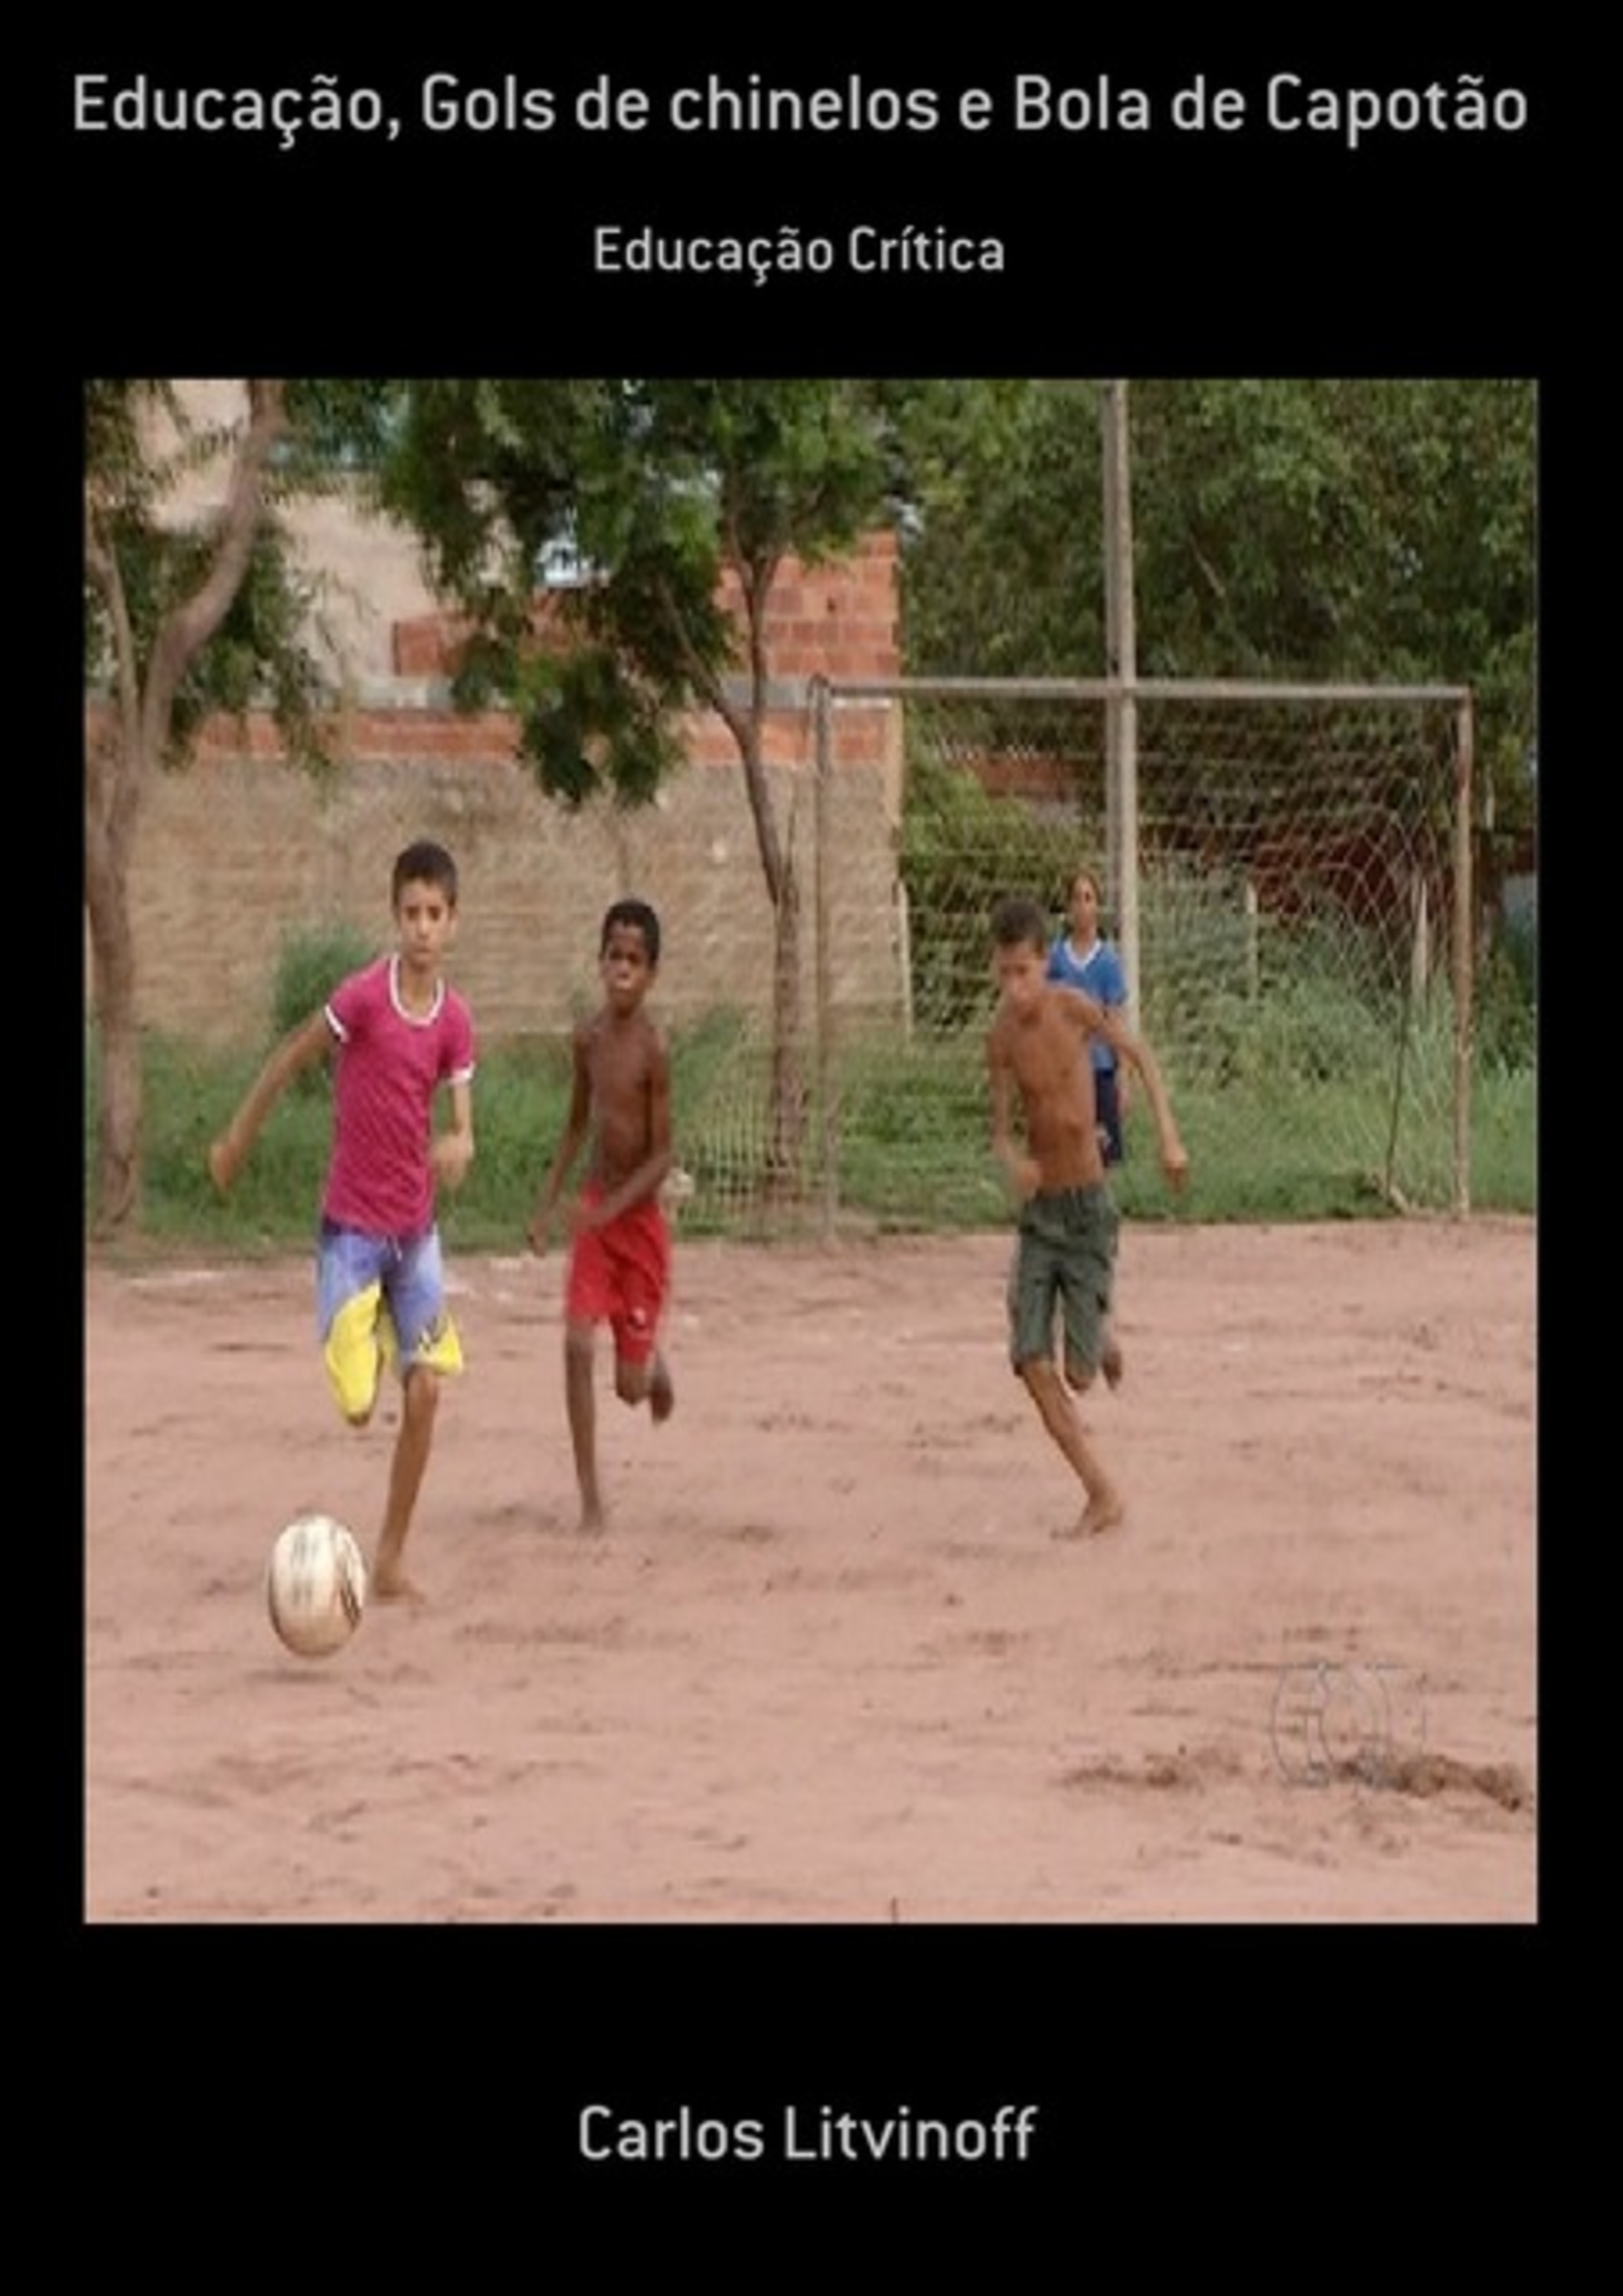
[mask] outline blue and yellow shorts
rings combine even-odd
[[[379,1237],[322,1219],[317,1242],[317,1326],[329,1380],[340,1408],[347,1419],[363,1422],[373,1409],[383,1369],[392,1364],[402,1377],[419,1365],[450,1375],[464,1368],[459,1340],[444,1302],[443,1266],[437,1229],[406,1237]]]

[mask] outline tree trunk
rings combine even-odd
[[[724,697],[717,694],[717,704],[737,740],[763,873],[773,912],[772,1035],[766,1143],[762,1185],[767,1201],[779,1204],[795,1201],[801,1193],[806,1119],[805,1064],[800,956],[801,898],[792,831],[787,840],[779,834],[762,750],[765,682],[764,661],[756,660],[754,707],[747,719],[728,711]]]
[[[764,636],[766,603],[779,562],[773,554],[749,563],[741,550],[731,560],[740,575],[746,602],[751,691],[748,707],[741,709],[729,700],[724,683],[694,657],[696,688],[729,728],[738,750],[765,883],[773,911],[773,1021],[763,1192],[770,1203],[794,1202],[802,1192],[807,1111],[800,950],[801,899],[791,818],[789,837],[780,836],[762,750],[770,673]],[[680,636],[683,628],[679,611],[671,604],[671,619]]]
[[[119,555],[93,474],[87,474],[86,500],[86,572],[101,594],[109,617],[117,728],[97,730],[88,741],[86,761],[86,895],[91,939],[93,1000],[100,1056],[94,1234],[110,1235],[132,1217],[139,1195],[142,1116],[141,1047],[136,1013],[134,939],[129,906],[128,875],[143,792],[165,756],[173,730],[176,699],[187,668],[211,640],[244,580],[262,514],[264,472],[286,424],[284,381],[251,379],[245,383],[250,420],[233,454],[225,501],[214,523],[211,554],[194,587],[161,618],[143,665]]]
[[[124,871],[96,839],[87,840],[86,886],[91,939],[93,1004],[99,1062],[93,1234],[103,1239],[133,1217],[138,1191],[142,1122],[141,1044],[136,1012],[134,939]]]
[[[774,908],[773,1021],[765,1188],[769,1201],[782,1203],[799,1199],[805,1131],[805,1095],[800,956],[800,900],[798,873],[791,858],[784,868]]]

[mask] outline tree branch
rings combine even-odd
[[[769,668],[765,641],[766,606],[778,570],[779,559],[775,556],[750,567],[744,585],[752,682],[752,717],[758,730],[763,720],[767,699]]]
[[[727,696],[722,682],[698,653],[667,578],[662,574],[655,578],[655,590],[663,613],[675,638],[691,684],[699,698],[724,721],[743,750],[748,728]]]
[[[1203,552],[1199,538],[1190,527],[1187,531],[1190,549],[1197,567],[1215,597],[1224,604],[1228,603],[1228,590],[1220,575]]]
[[[99,835],[107,834],[116,796],[114,783],[120,754],[130,755],[139,734],[140,700],[136,644],[123,581],[115,550],[100,532],[87,488],[85,507],[87,569],[105,603],[111,630],[120,738],[116,743],[103,734],[91,736],[87,751],[87,801]]]
[[[218,524],[214,554],[202,580],[191,597],[171,611],[161,625],[149,665],[143,715],[141,750],[144,757],[156,756],[167,738],[175,696],[188,663],[218,627],[241,586],[251,557],[262,510],[264,475],[275,446],[287,428],[284,381],[249,381],[250,422],[236,455]]]
[[[786,865],[760,753],[760,736],[766,692],[766,660],[759,597],[751,579],[745,582],[753,698],[748,712],[741,711],[727,693],[721,679],[698,655],[666,578],[660,577],[657,587],[662,608],[672,628],[696,693],[723,721],[738,748],[762,869],[773,906],[779,904],[786,879]]]

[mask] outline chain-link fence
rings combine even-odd
[[[1001,893],[1032,894],[1062,932],[1071,877],[1091,867],[1126,970],[1133,1020],[1158,1053],[1199,1177],[1225,1217],[1322,1215],[1371,1202],[1464,1210],[1469,1201],[1470,1136],[1471,708],[1464,689],[960,680],[815,685],[816,758],[799,806],[795,1012],[787,1033],[763,1018],[692,1032],[678,1075],[680,1126],[697,1213],[729,1221],[768,1201],[828,1226],[846,1218],[920,1227],[999,1219],[1008,1210],[990,1152],[983,1046],[993,1005],[989,916]],[[877,857],[871,808],[854,805],[842,769],[842,718],[882,700],[898,712],[898,761]],[[1127,1208],[1159,1201],[1152,1128],[1142,1104],[1132,1113],[1117,1190]],[[785,1136],[798,1143],[791,1170],[781,1167]],[[760,1185],[776,1154],[775,1188]]]

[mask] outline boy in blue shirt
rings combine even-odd
[[[1124,1021],[1128,990],[1119,955],[1112,944],[1099,934],[1100,896],[1098,878],[1085,866],[1075,873],[1070,888],[1067,912],[1070,931],[1052,942],[1045,972],[1048,980],[1082,991]],[[1125,1078],[1121,1075],[1115,1050],[1103,1036],[1096,1034],[1090,1038],[1098,1126],[1106,1165],[1118,1165],[1124,1158],[1122,1124],[1127,1103]]]

